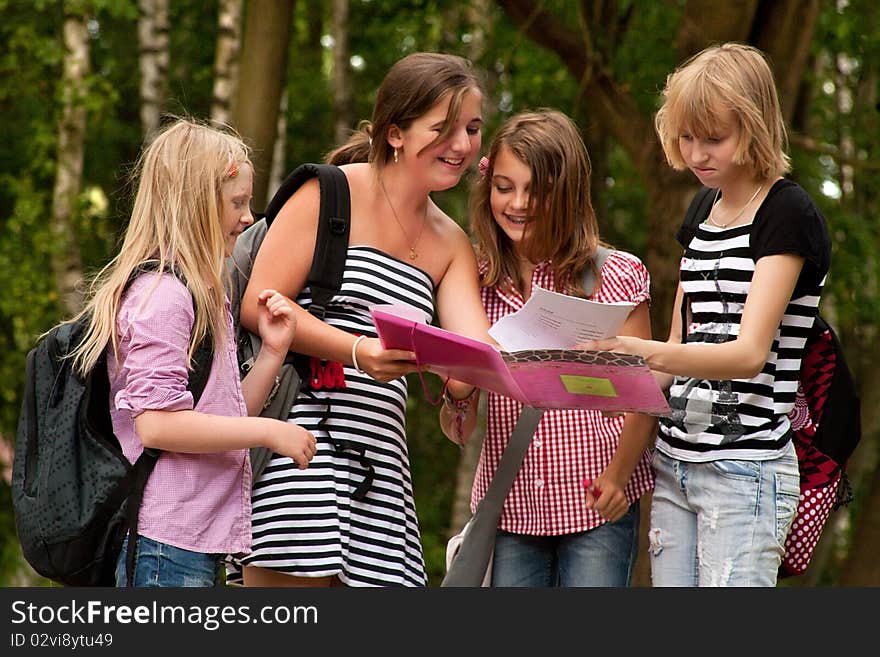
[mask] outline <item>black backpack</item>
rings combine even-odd
[[[128,528],[136,536],[138,515],[145,485],[162,452],[146,448],[134,464],[128,462],[112,429],[109,406],[109,383],[105,354],[84,378],[76,374],[70,355],[81,342],[88,327],[87,318],[53,327],[27,355],[24,397],[18,423],[13,465],[12,494],[17,534],[26,560],[38,574],[68,586],[114,586],[115,567]],[[209,377],[214,348],[209,336],[194,354],[194,369],[190,374],[188,387],[196,405]],[[130,539],[127,559],[130,586],[132,582],[136,541]]]
[[[315,177],[319,178],[320,194],[320,208],[315,248],[307,283],[313,300],[308,311],[319,319],[324,319],[327,305],[341,287],[350,234],[350,192],[346,176],[337,166],[307,163],[299,166],[286,178],[268,204],[264,215],[238,237],[229,265],[231,287],[228,291],[236,332],[241,379],[248,374],[260,349],[260,337],[241,326],[240,318],[241,299],[247,287],[257,252],[272,222],[286,202],[305,182]],[[310,358],[299,354],[289,353],[261,413],[265,417],[287,420],[290,409],[304,382],[310,379]],[[272,451],[264,447],[254,447],[250,454],[254,482],[271,459]]]
[[[844,468],[861,438],[860,401],[855,381],[837,336],[831,326],[818,314],[807,337],[799,379],[795,407],[789,414],[799,464],[801,493],[795,518],[786,540],[780,576],[798,575],[805,571],[830,512],[852,501],[852,492]],[[684,225],[694,229],[708,215],[715,190],[704,186],[695,196],[688,209]],[[682,333],[686,329],[684,308],[682,308]]]

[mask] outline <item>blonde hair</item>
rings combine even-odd
[[[508,277],[519,287],[519,260],[514,245],[494,219],[490,202],[495,160],[504,147],[530,169],[529,213],[539,219],[531,223],[528,237],[521,245],[522,254],[534,263],[550,259],[559,289],[578,296],[584,296],[580,275],[588,265],[600,279],[592,260],[600,241],[597,219],[591,203],[590,186],[591,165],[586,147],[579,131],[571,119],[559,111],[544,108],[533,111],[520,113],[508,119],[496,133],[487,154],[488,164],[486,172],[473,186],[471,196],[471,229],[477,240],[478,256],[489,266],[481,283],[486,287],[502,284]]]
[[[237,135],[207,126],[190,119],[178,118],[160,130],[141,154],[133,176],[137,189],[131,216],[119,253],[92,279],[84,309],[71,322],[88,315],[89,327],[83,342],[73,354],[75,366],[82,374],[93,368],[108,345],[112,345],[114,357],[118,358],[118,338],[115,323],[125,286],[147,260],[159,261],[155,282],[166,268],[173,267],[185,282],[194,299],[195,321],[188,353],[189,363],[196,348],[205,337],[212,338],[216,347],[223,344],[227,330],[225,302],[225,239],[221,223],[222,210],[221,185],[244,165],[251,165],[248,148]]]
[[[736,43],[726,43],[707,48],[689,59],[671,74],[662,93],[663,103],[655,118],[655,128],[669,164],[678,171],[687,168],[679,148],[679,138],[684,132],[703,137],[712,136],[723,124],[722,115],[729,111],[733,114],[740,130],[739,144],[733,158],[734,164],[746,166],[758,177],[764,179],[780,176],[791,170],[790,159],[786,153],[787,136],[772,72],[762,52],[752,46]]]
[[[388,132],[394,125],[405,131],[417,119],[423,116],[449,94],[451,98],[443,129],[432,142],[424,147],[421,152],[445,141],[454,130],[465,94],[470,91],[482,91],[483,85],[469,61],[459,56],[437,53],[421,52],[408,55],[394,64],[385,76],[377,92],[371,121],[362,121],[348,141],[326,155],[325,161],[331,164],[340,165],[356,162],[368,162],[381,169],[393,158],[393,150],[387,142]]]

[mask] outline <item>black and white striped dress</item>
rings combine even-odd
[[[290,420],[310,430],[317,439],[318,451],[306,470],[299,470],[290,458],[275,455],[253,489],[253,551],[243,562],[298,576],[336,576],[350,586],[422,586],[427,583],[412,487],[405,428],[407,381],[403,378],[384,384],[344,366],[345,390],[310,390],[301,394],[291,411]],[[352,334],[376,336],[369,310],[374,304],[407,304],[432,317],[434,284],[427,272],[371,247],[353,246],[348,249],[343,285],[328,307],[325,321]],[[310,307],[310,294],[307,288],[296,300],[303,308]]]

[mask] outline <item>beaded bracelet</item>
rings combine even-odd
[[[463,432],[463,421],[469,409],[478,388],[475,386],[468,395],[461,399],[455,399],[448,389],[444,389],[443,398],[445,404],[453,414],[453,425],[456,436],[461,439]],[[461,443],[458,444],[463,447]]]
[[[460,399],[454,398],[448,389],[445,388],[443,398],[445,403],[452,407],[455,410],[464,412],[468,410],[478,387],[475,386],[468,395]]]

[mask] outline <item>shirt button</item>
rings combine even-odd
[[[544,482],[543,481],[542,479],[536,479],[534,483],[534,485],[538,488],[542,487]]]
[[[534,446],[540,448],[542,445],[542,440],[540,439],[534,439],[533,442]]]

